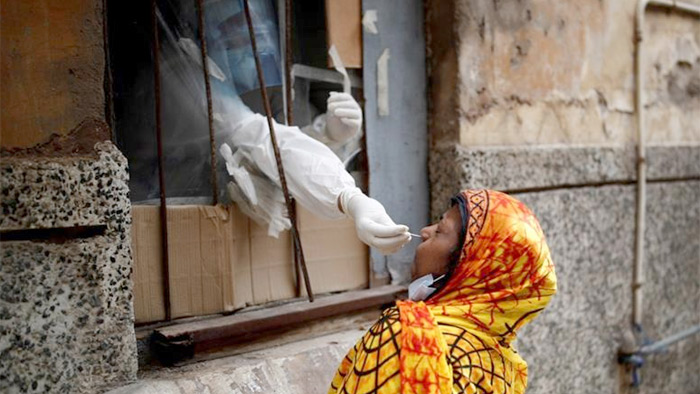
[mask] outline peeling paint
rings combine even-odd
[[[0,157],[29,157],[33,156],[50,157],[91,156],[95,157],[95,145],[102,142],[109,141],[111,137],[108,125],[102,120],[95,118],[86,118],[77,126],[65,134],[61,134],[55,133],[51,134],[47,141],[39,143],[31,147],[26,148],[16,147],[12,148],[0,147]]]

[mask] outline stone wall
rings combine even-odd
[[[126,159],[110,141],[111,133],[107,121],[108,105],[105,92],[105,42],[102,0],[70,0],[57,2],[43,1],[3,1],[0,10],[0,80],[2,109],[0,113],[0,230],[4,231],[0,251],[0,392],[94,392],[107,385],[136,379],[137,366],[132,300],[130,234],[130,207]]]
[[[520,333],[519,347],[530,366],[530,393],[576,393],[625,392],[658,393],[662,392],[695,393],[700,384],[697,355],[700,350],[700,335],[670,347],[667,353],[648,357],[641,371],[642,385],[638,391],[625,390],[630,378],[615,361],[625,333],[629,332],[632,307],[631,283],[633,276],[635,213],[635,185],[601,187],[586,187],[531,193],[517,193],[517,197],[531,207],[541,221],[551,247],[559,281],[559,291],[547,311]],[[651,183],[648,187],[648,227],[646,233],[647,282],[644,288],[644,316],[643,327],[647,336],[653,340],[661,339],[700,323],[700,210],[700,181]]]
[[[557,267],[560,289],[549,308],[520,334],[519,346],[530,366],[529,393],[627,393],[630,376],[615,360],[624,335],[631,331],[636,204],[636,133],[634,99],[634,16],[636,1],[588,0],[579,2],[434,0],[427,3],[427,30],[430,89],[430,151],[431,211],[434,217],[446,209],[450,196],[464,188],[492,188],[510,192],[528,204],[540,218]],[[700,101],[700,20],[653,8],[648,10],[645,31],[648,158],[647,212],[645,238],[644,333],[654,341],[700,323]],[[667,353],[648,357],[642,373],[641,393],[669,392],[696,393],[700,383],[700,368],[695,360],[700,352],[700,335],[672,346]]]
[[[136,379],[137,362],[132,303],[130,232],[131,221],[126,158],[111,143],[107,142],[96,146],[96,156],[58,160],[16,159],[3,159],[0,169],[0,204],[2,211],[0,226],[2,230],[106,226],[102,235],[74,238],[65,234],[47,239],[3,242],[0,251],[0,389],[2,393],[46,392],[92,392],[107,384]]]

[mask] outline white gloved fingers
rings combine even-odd
[[[389,238],[373,238],[369,243],[371,246],[376,248],[383,254],[392,254],[399,250],[406,244],[410,241],[410,236],[405,235]]]
[[[331,112],[331,113],[341,109],[347,110],[351,110],[356,112],[361,113],[361,110],[358,104],[357,106],[356,103],[337,103],[335,104],[331,104],[327,106],[327,112]]]
[[[348,109],[340,108],[338,109],[337,109],[332,112],[336,117],[340,118],[361,119],[362,116],[361,111],[359,111],[355,109]]]
[[[346,105],[345,106],[333,105],[327,107],[327,113],[332,114],[338,117],[345,116],[351,116],[355,118],[362,118],[362,110],[358,107],[354,107]]]
[[[408,232],[408,227],[404,225],[397,225],[386,212],[382,204],[378,201],[368,197],[356,188],[351,190],[341,193],[341,205],[343,209],[355,222],[356,231],[359,239],[370,246],[378,249],[384,254],[393,253],[410,241],[410,236]]]
[[[340,102],[350,101],[355,102],[355,100],[352,96],[351,94],[342,92],[330,92],[330,95],[327,101],[327,103]]]
[[[325,130],[329,138],[336,142],[344,142],[358,134],[361,130],[363,113],[359,105],[350,94],[331,92],[326,113],[326,125]]]
[[[381,238],[390,238],[392,237],[408,235],[408,227],[404,225],[388,224],[380,223],[376,221],[367,220],[360,224],[361,229],[371,235],[371,236]]]
[[[392,248],[397,245],[402,246],[407,242],[411,240],[409,235],[394,236],[396,237],[387,238],[373,237],[370,241],[371,245],[379,249],[383,249]]]
[[[340,119],[340,122],[345,125],[354,129],[359,129],[362,123],[362,119],[352,119],[342,118],[344,119]]]
[[[340,101],[332,102],[327,104],[327,108],[330,110],[333,109],[342,108],[355,109],[359,110],[360,108],[359,104],[355,101],[353,100],[351,101]]]
[[[350,95],[348,94],[341,94],[337,96],[331,96],[327,101],[327,105],[347,105],[358,106],[359,108],[359,103]]]

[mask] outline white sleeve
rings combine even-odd
[[[356,188],[354,180],[344,167],[341,161],[328,147],[303,133],[299,128],[279,124],[275,122],[275,129],[289,190],[292,196],[304,207],[320,216],[330,219],[342,218],[344,214],[338,209],[338,196],[345,190]],[[266,118],[259,114],[254,114],[236,125],[228,142],[234,147],[245,149],[261,171],[279,186],[280,184],[276,161]]]

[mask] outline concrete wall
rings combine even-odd
[[[130,233],[131,220],[126,158],[109,141],[96,146],[95,157],[48,159],[26,158],[4,158],[0,167],[0,207],[2,211],[0,230],[72,228],[105,225],[104,234],[77,238],[60,234],[47,240],[28,239],[2,243],[0,257],[0,393],[50,392],[92,393],[106,384],[135,380],[137,366],[132,299]]]
[[[634,1],[591,0],[575,2],[433,0],[426,4],[430,93],[430,144],[431,213],[436,217],[447,207],[449,196],[464,188],[493,188],[511,192],[532,207],[542,222],[558,270],[559,292],[546,312],[521,332],[520,347],[531,368],[529,393],[627,392],[629,375],[617,365],[616,356],[624,334],[631,330],[636,188],[636,129],[634,115]],[[647,262],[643,327],[647,336],[655,340],[700,323],[700,20],[652,8],[648,11],[645,31],[648,144],[648,185],[645,256]],[[700,352],[700,335],[672,347],[667,354],[650,356],[642,370],[642,393],[674,392],[695,394],[700,386],[700,367],[695,360]]]
[[[102,0],[32,1],[0,1],[0,99],[2,106],[0,113],[0,228],[3,232],[3,241],[0,245],[0,393],[48,392],[97,392],[103,385],[135,380],[137,365],[132,300],[130,234],[130,208],[126,159],[110,141],[111,135],[105,116],[105,61]],[[72,236],[95,226],[105,226],[104,234],[81,237]],[[20,235],[20,240],[8,242],[5,235]],[[42,235],[53,233],[48,239]]]
[[[434,167],[456,165],[463,176],[457,186],[505,189],[511,184],[513,194],[531,207],[541,221],[557,268],[559,290],[552,303],[542,315],[520,332],[519,347],[530,366],[530,393],[549,393],[624,392],[629,376],[617,367],[616,358],[624,334],[630,331],[634,250],[635,213],[634,154],[628,150],[588,147],[457,148],[450,154],[434,153]],[[643,327],[649,339],[659,339],[700,323],[700,170],[700,147],[657,147],[650,150],[650,163],[645,247],[647,266],[644,304],[645,312]],[[671,347],[669,353],[651,356],[642,370],[642,393],[665,392],[667,381],[674,392],[695,393],[700,384],[696,358],[700,348],[700,336]],[[448,183],[448,179],[438,178],[437,182]]]
[[[70,0],[57,2],[48,0],[32,1],[1,0],[0,5],[0,78],[2,110],[0,114],[0,145],[3,149],[28,148],[48,141],[52,135],[63,136],[75,132],[84,121],[105,120],[105,100],[104,87],[105,59],[103,31],[102,1],[92,0]],[[82,149],[82,153],[91,153],[92,145],[87,149]]]
[[[696,337],[672,346],[668,353],[649,357],[641,372],[642,384],[639,391],[627,390],[629,376],[617,366],[615,353],[629,327],[632,300],[630,288],[634,245],[634,186],[610,186],[555,190],[545,193],[516,194],[536,212],[546,230],[559,275],[559,293],[546,313],[521,333],[520,348],[530,366],[531,377],[530,392],[537,393],[663,392],[696,393],[700,385],[697,355],[700,350],[700,338]],[[648,262],[644,326],[646,334],[653,339],[658,339],[700,323],[700,263],[700,243],[697,236],[700,225],[700,181],[670,183],[655,183],[649,186],[650,224],[646,237]]]

